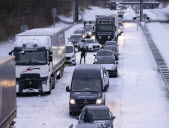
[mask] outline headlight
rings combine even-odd
[[[85,35],[83,35],[82,38],[85,38]]]
[[[102,102],[102,100],[101,99],[97,99],[96,102],[96,104],[101,104]]]
[[[92,48],[92,46],[90,45],[87,46],[90,48]]]
[[[93,32],[89,32],[89,35],[93,34],[91,33]]]
[[[70,104],[76,104],[74,99],[71,99],[70,102]]]
[[[72,42],[70,40],[68,43],[72,44]]]

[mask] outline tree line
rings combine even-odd
[[[9,38],[9,37],[13,37],[16,34],[21,32],[20,27],[23,25],[28,25],[28,27],[29,29],[41,27],[45,27],[49,26],[53,23],[53,19],[51,14],[51,10],[52,8],[56,8],[57,10],[57,14],[60,15],[70,16],[72,13],[72,9],[73,3],[72,5],[72,0],[0,0],[0,41],[3,41]],[[79,0],[79,3],[82,11],[86,8],[87,8],[91,5],[96,6],[103,5],[104,2],[109,0]],[[58,19],[55,20],[58,21]]]

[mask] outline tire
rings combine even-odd
[[[72,65],[75,66],[76,66],[76,62],[75,64]]]
[[[73,112],[69,112],[69,115],[72,116],[74,115]]]

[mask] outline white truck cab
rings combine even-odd
[[[63,75],[65,58],[65,39],[64,30],[60,29],[48,28],[44,28],[40,29],[32,29],[17,35],[16,40],[14,44],[14,48],[10,53],[10,55],[14,54],[15,58],[16,68],[16,92],[20,94],[29,92],[33,92],[46,93],[50,94],[52,89],[54,88],[57,80],[57,78],[59,78]]]

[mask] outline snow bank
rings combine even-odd
[[[163,24],[157,23],[150,23],[146,26],[148,26],[148,29],[154,41],[163,57],[166,62],[169,68],[169,49],[168,51],[169,45],[169,31],[165,28],[161,25]]]

